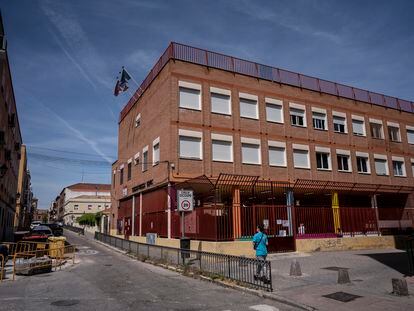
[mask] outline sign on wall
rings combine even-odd
[[[184,212],[193,210],[193,191],[191,190],[178,190],[177,193],[177,205],[178,211]]]

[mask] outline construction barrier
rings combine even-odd
[[[35,273],[56,271],[59,267],[60,270],[62,266],[67,260],[71,260],[73,265],[75,262],[75,254],[77,249],[75,245],[70,245],[58,247],[51,247],[40,245],[43,249],[32,250],[20,252],[16,252],[13,256],[13,280],[15,280],[15,274],[27,275],[31,275]],[[27,244],[23,249],[27,249]],[[34,246],[29,246],[29,248],[34,248]]]

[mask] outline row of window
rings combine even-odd
[[[179,154],[180,158],[202,160],[202,133],[188,130],[179,130]],[[212,161],[233,162],[233,136],[211,133],[212,149]],[[241,149],[242,163],[247,164],[254,164],[258,165],[262,164],[261,153],[261,145],[259,139],[241,137]],[[268,146],[269,166],[287,167],[286,142],[268,141]],[[311,169],[308,145],[292,144],[293,162],[295,168]],[[330,148],[322,147],[315,147],[317,169],[322,170],[332,170]],[[344,150],[336,149],[336,156],[338,171],[345,172],[352,172],[351,155],[350,150]],[[355,152],[358,173],[370,174],[369,153]],[[375,171],[377,175],[389,175],[387,156],[385,155],[374,154]],[[406,176],[405,162],[403,157],[398,157],[392,156],[393,176]],[[412,165],[414,171],[414,159],[412,159]]]
[[[106,204],[104,206],[100,205],[97,206],[98,211],[99,210],[102,210],[107,208],[110,206]],[[74,206],[74,210],[79,210],[79,205],[75,204]],[[92,205],[87,205],[87,209],[90,210],[92,210],[93,205],[92,207]]]
[[[182,81],[179,81],[179,107],[194,110],[201,110],[201,85]],[[231,115],[232,111],[231,106],[231,91],[214,87],[210,87],[211,107],[211,112],[226,115]],[[239,92],[240,117],[259,120],[258,105],[258,96]],[[266,111],[266,120],[270,122],[280,123],[284,123],[283,102],[278,99],[265,97]],[[306,109],[305,105],[289,103],[289,107],[290,125],[300,127],[307,127],[306,113]],[[327,131],[328,127],[327,113],[326,109],[312,107],[312,124],[314,129],[318,130]],[[348,134],[347,117],[345,112],[333,111],[333,128],[334,132]],[[358,136],[366,136],[365,117],[358,115],[351,115],[352,123],[352,134]],[[382,120],[369,118],[369,125],[370,133],[373,138],[384,139],[384,132]],[[396,122],[387,122],[388,138],[392,141],[401,143],[400,125]],[[407,138],[408,143],[414,144],[414,126],[406,126]],[[140,122],[140,114],[136,120],[136,127]]]
[[[127,176],[128,182],[132,177],[132,162],[136,165],[141,164],[141,169],[143,173],[148,170],[149,159],[148,152],[148,145],[143,148],[142,153],[142,160],[140,161],[141,156],[139,152],[135,154],[133,160],[132,158],[127,161]],[[160,138],[158,137],[153,141],[152,148],[152,153],[153,157],[152,164],[154,166],[158,165],[160,161]],[[123,163],[119,168],[120,173],[119,177],[119,181],[121,185],[124,183],[124,169],[125,167]],[[113,179],[113,183],[115,183],[115,171],[112,173],[114,174]]]

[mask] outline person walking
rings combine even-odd
[[[268,280],[264,274],[263,278],[261,275],[262,271],[267,255],[268,238],[266,234],[264,232],[264,228],[261,224],[257,226],[257,233],[254,235],[253,240],[253,246],[256,252],[256,258],[259,262],[257,268],[255,276],[254,274],[254,279],[257,280],[259,279],[266,283]]]

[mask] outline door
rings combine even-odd
[[[129,240],[129,236],[130,237],[132,233],[131,218],[132,217],[126,217],[124,223],[125,224],[124,227],[124,235],[126,240]]]

